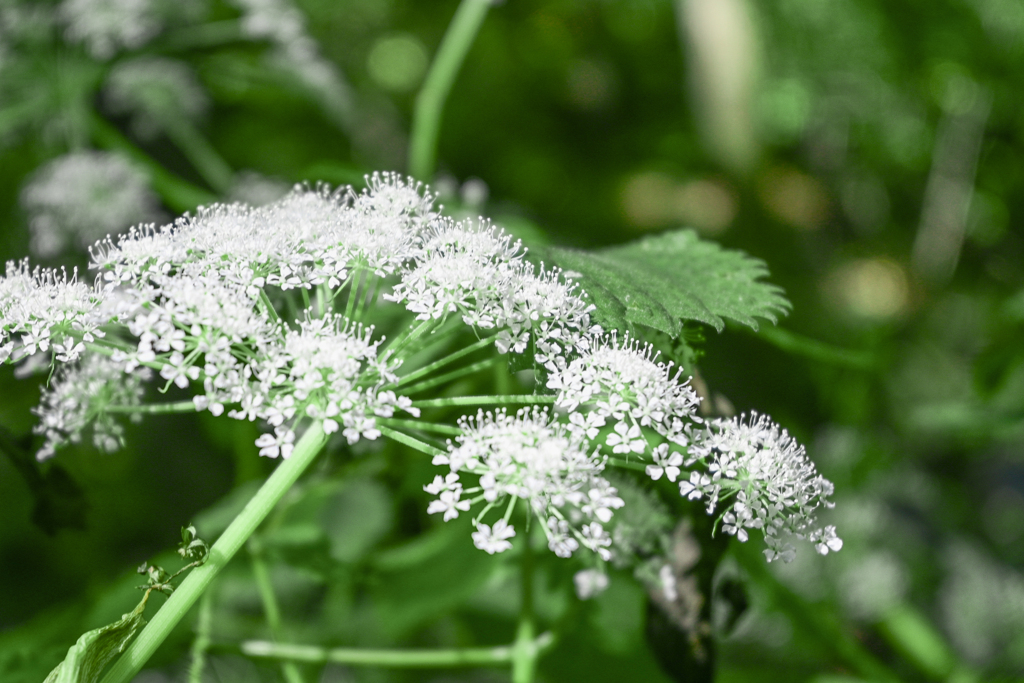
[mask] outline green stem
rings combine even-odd
[[[202,676],[206,661],[206,652],[211,643],[212,609],[212,592],[207,591],[200,602],[196,633],[191,650],[192,659],[189,670],[188,683],[202,683]]]
[[[432,178],[436,159],[439,133],[444,106],[455,80],[491,4],[490,0],[462,0],[442,40],[432,64],[416,100],[409,151],[409,171],[412,176],[428,181]]]
[[[639,462],[635,462],[613,457],[609,457],[607,463],[612,466],[624,469],[629,469],[641,471],[646,471],[646,465]]]
[[[513,646],[508,646],[421,650],[341,648],[325,648],[314,646],[294,644],[282,644],[264,641],[245,641],[240,644],[242,653],[252,658],[269,659],[280,659],[313,664],[335,663],[339,664],[407,668],[471,666],[506,663],[513,660]],[[529,645],[538,653],[550,648],[554,641],[552,633],[543,633]]]
[[[453,436],[457,436],[462,434],[462,430],[457,427],[449,425],[418,420],[412,420],[393,418],[379,418],[377,424],[383,424],[390,427],[411,429]]]
[[[476,373],[496,363],[505,360],[500,356],[494,356],[494,357],[454,370],[434,378],[422,381],[404,389],[402,394],[410,395],[424,391],[431,388],[445,384],[456,379]]]
[[[513,646],[512,671],[512,683],[533,683],[538,653],[535,643],[534,633],[535,629],[533,609],[533,553],[528,533],[524,538],[521,572],[522,600],[515,642]]]
[[[383,435],[397,442],[401,443],[425,454],[433,456],[443,454],[443,451],[415,438],[403,433],[389,428],[378,423],[377,427]]]
[[[478,350],[485,347],[493,342],[497,335],[492,335],[450,354],[399,379],[397,386],[402,386],[432,372],[437,369],[457,360]]]
[[[783,351],[808,358],[821,363],[868,371],[877,366],[877,359],[869,352],[842,348],[781,328],[764,325],[756,332],[751,333]],[[745,331],[751,331],[744,327]]]
[[[321,423],[311,424],[296,445],[290,457],[282,462],[211,548],[208,560],[189,574],[104,677],[101,683],[127,683],[135,676],[213,580],[311,463],[327,441]]]
[[[250,538],[249,547],[254,577],[263,606],[265,615],[271,637],[275,642],[279,639],[281,628],[281,622],[280,611],[266,564],[262,556],[262,551],[255,538]],[[304,683],[303,678],[295,662],[285,661],[281,664],[282,673],[287,683]]]
[[[234,171],[217,151],[191,122],[181,117],[166,116],[161,118],[160,122],[168,136],[183,153],[206,183],[219,194],[224,194],[230,189],[234,176]]]
[[[216,199],[213,194],[188,182],[169,172],[130,141],[113,126],[97,114],[92,113],[90,120],[90,129],[93,140],[101,148],[117,150],[125,154],[136,163],[145,168],[154,189],[168,207],[178,212],[193,210],[197,206],[211,203]]]
[[[197,412],[194,401],[182,401],[178,402],[149,404],[135,406],[113,405],[105,406],[102,412],[115,413],[144,414],[157,414]]]
[[[530,404],[553,404],[557,397],[553,395],[534,395],[500,395],[457,397],[413,401],[412,406],[419,408],[447,407],[452,406],[479,406],[513,404],[525,405]]]

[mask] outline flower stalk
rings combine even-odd
[[[436,55],[416,100],[409,152],[409,172],[414,177],[429,180],[433,175],[436,159],[439,133],[444,106],[458,73],[481,26],[491,4],[491,0],[462,0],[441,42]]]
[[[352,648],[325,648],[307,645],[279,643],[264,641],[243,641],[240,647],[243,654],[255,659],[273,659],[314,664],[336,663],[349,665],[378,666],[392,668],[440,668],[505,664],[512,662],[516,652],[515,645],[442,649],[374,649]],[[555,639],[552,633],[546,632],[526,644],[537,653],[545,651],[554,644]]]

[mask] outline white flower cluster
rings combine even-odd
[[[58,446],[68,442],[79,443],[83,432],[91,423],[93,431],[93,442],[97,449],[107,452],[115,451],[122,445],[124,429],[105,408],[110,405],[130,407],[140,405],[144,391],[144,382],[150,378],[150,371],[145,367],[130,373],[124,373],[121,365],[102,355],[90,353],[78,365],[68,366],[59,371],[42,397],[41,405],[32,410],[41,419],[32,431],[44,435],[47,441],[37,454],[39,461],[53,456]]]
[[[462,434],[445,454],[434,456],[434,465],[447,465],[450,471],[445,477],[438,475],[424,490],[438,497],[428,507],[429,513],[443,513],[446,521],[469,509],[474,503],[484,503],[484,508],[474,520],[477,531],[473,535],[475,546],[489,553],[501,552],[512,547],[507,539],[516,534],[508,521],[517,500],[526,501],[547,535],[549,548],[560,557],[568,557],[582,545],[609,560],[611,539],[602,525],[611,519],[613,510],[624,505],[615,488],[601,476],[604,466],[603,460],[589,450],[589,442],[557,422],[543,409],[522,409],[513,417],[503,411],[480,413],[474,418],[461,418]],[[510,500],[504,517],[490,526],[480,522],[489,510],[506,502]],[[476,485],[464,490],[460,477],[467,473],[479,477]],[[471,499],[463,499],[464,494],[473,495]]]
[[[444,219],[425,235],[410,267],[402,273],[402,280],[386,298],[403,303],[422,320],[439,319],[453,313],[458,313],[467,324],[480,329],[498,331],[496,346],[500,352],[523,353],[532,341],[537,361],[552,371],[564,364],[565,355],[589,349],[593,335],[600,334],[600,328],[591,324],[590,315],[594,306],[587,304],[574,285],[562,280],[560,271],[539,270],[523,259],[522,245],[486,223],[458,222]]]
[[[189,277],[208,273],[230,286],[241,286],[250,298],[257,298],[261,289],[267,285],[284,289],[309,289],[322,284],[334,291],[347,282],[353,267],[367,267],[381,277],[392,273],[414,255],[421,229],[434,220],[433,197],[419,186],[393,174],[376,174],[369,179],[370,189],[357,196],[347,187],[332,192],[325,187],[311,188],[298,187],[278,202],[255,208],[241,204],[217,205],[200,209],[195,216],[185,216],[169,226],[135,228],[115,244],[110,240],[93,250],[93,267],[100,269],[109,287],[151,278],[170,272],[186,271]]]
[[[115,153],[84,151],[70,153],[53,160],[36,172],[21,193],[21,205],[28,215],[31,235],[30,248],[37,257],[47,258],[55,256],[72,244],[84,249],[110,234],[118,234],[133,224],[149,220],[158,215],[159,200],[151,190],[146,175],[125,158]]]
[[[683,368],[672,370],[672,363],[659,362],[653,348],[628,338],[621,342],[613,335],[550,375],[546,386],[557,393],[556,405],[570,412],[571,427],[595,439],[603,426],[612,425],[604,441],[616,454],[644,454],[649,446],[641,428],[649,428],[671,443],[683,447],[688,444],[691,424],[700,420],[696,415],[699,399],[689,384],[678,382]],[[668,445],[655,451],[655,466],[660,471],[648,470],[656,480],[668,468],[677,468],[683,457],[677,453],[667,455]],[[669,479],[674,481],[679,469],[669,469]]]
[[[212,205],[163,227],[140,226],[90,249],[98,285],[93,289],[54,271],[29,270],[27,263],[9,263],[0,284],[0,361],[19,362],[45,351],[52,361],[79,364],[59,374],[39,409],[46,458],[65,441],[77,441],[86,425],[95,421],[95,442],[104,449],[116,446],[122,435],[110,414],[127,413],[139,402],[148,367],[158,371],[165,384],[193,390],[195,409],[268,424],[271,431],[256,440],[262,456],[287,457],[295,445],[297,424],[306,417],[320,421],[327,433],[339,432],[349,443],[380,437],[396,410],[419,416],[409,397],[399,395],[401,363],[411,338],[451,317],[491,336],[499,353],[531,353],[542,367],[558,413],[542,409],[480,413],[459,423],[461,435],[433,460],[449,470],[424,488],[435,497],[427,511],[452,519],[478,503],[473,543],[490,554],[508,549],[516,532],[510,518],[521,499],[546,533],[550,550],[565,558],[586,547],[604,561],[612,559],[610,523],[624,500],[602,473],[609,460],[636,458],[652,479],[679,482],[681,495],[705,501],[709,514],[724,504],[723,530],[744,542],[751,528],[764,531],[768,560],[793,556],[784,534],[809,539],[822,554],[842,547],[833,527],[814,528],[814,514],[832,492],[832,484],[817,474],[801,446],[765,417],[704,423],[696,414],[699,399],[675,365],[660,361],[652,346],[606,334],[591,321],[592,304],[559,272],[538,268],[524,259],[522,245],[484,222],[455,222],[438,214],[429,189],[394,174],[375,174],[364,191],[300,186],[268,206]],[[380,298],[401,304],[418,319],[389,346],[358,322],[367,303],[375,308]],[[506,510],[489,524],[484,518],[499,504]]]
[[[752,413],[749,418],[712,421],[697,441],[690,447],[688,465],[700,461],[705,471],[693,471],[688,480],[680,482],[680,493],[693,500],[704,499],[711,514],[725,498],[736,497],[722,517],[723,531],[745,542],[749,528],[763,531],[768,548],[764,552],[769,562],[777,558],[790,561],[796,550],[779,536],[784,532],[811,541],[820,554],[841,550],[842,540],[836,536],[835,526],[814,529],[814,512],[819,506],[833,507],[828,498],[833,492],[833,484],[818,474],[803,448],[788,433],[765,416]]]
[[[27,261],[7,262],[6,276],[0,279],[0,362],[18,362],[40,352],[52,351],[59,362],[75,362],[85,350],[84,344],[104,335],[98,328],[108,320],[101,306],[102,300],[99,292],[77,281],[76,275],[70,278],[62,271],[30,269]]]
[[[105,60],[109,59],[122,49],[135,49],[144,45],[162,29],[153,0],[64,0],[58,10],[59,17],[66,26],[66,37],[71,42],[84,43],[89,53],[96,59]]]

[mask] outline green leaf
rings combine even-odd
[[[111,624],[86,632],[78,640],[69,650],[64,660],[49,674],[43,683],[96,683],[107,665],[123,651],[146,622],[142,615],[148,599],[144,598],[132,612],[123,615],[121,619]]]
[[[711,325],[721,332],[725,317],[757,330],[759,318],[774,322],[791,307],[781,288],[763,281],[769,271],[763,262],[739,251],[722,249],[718,244],[701,240],[693,230],[678,230],[595,252],[558,248],[544,249],[541,255],[568,272],[578,282],[596,308],[595,320],[613,329],[629,329],[639,324],[677,337],[681,333],[683,320],[694,320]]]

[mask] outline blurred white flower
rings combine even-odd
[[[132,59],[118,62],[109,72],[104,88],[104,101],[113,113],[130,116],[133,130],[142,137],[152,138],[164,129],[176,119],[196,120],[202,117],[210,106],[209,97],[192,68],[184,62],[157,56],[142,56]]]
[[[147,176],[127,159],[115,153],[85,151],[66,154],[48,163],[34,174],[21,192],[21,204],[29,219],[31,251],[40,258],[52,258],[71,246],[85,249],[106,236],[119,234],[131,225],[151,220],[159,216],[159,201],[150,188]]]
[[[582,600],[587,600],[600,594],[606,590],[609,584],[608,576],[604,573],[596,569],[588,569],[577,572],[574,576],[574,584],[577,596]]]
[[[159,33],[162,27],[152,0],[64,0],[57,10],[59,18],[66,27],[65,36],[72,43],[83,43],[92,57],[101,60],[109,59],[122,49],[138,49]]]

